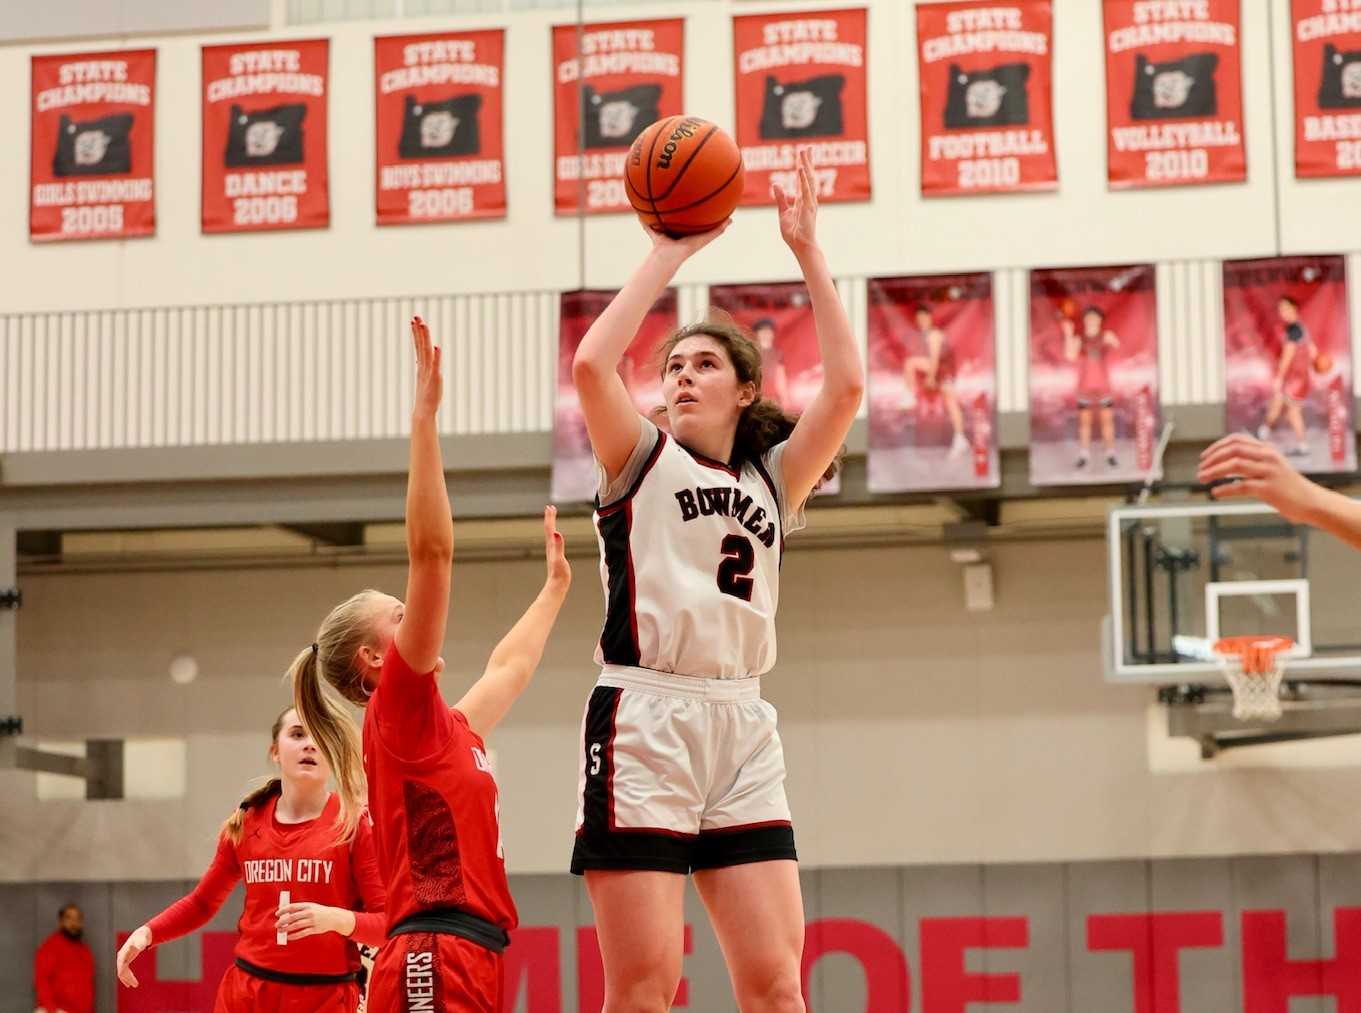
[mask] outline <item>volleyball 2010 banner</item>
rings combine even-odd
[[[32,57],[31,71],[30,239],[47,241],[146,236],[155,233],[154,170],[154,100],[156,57],[154,49]]]
[[[1296,176],[1301,178],[1361,175],[1361,5],[1354,0],[1292,0],[1292,18]]]
[[[203,110],[202,115],[202,230],[208,234],[326,227],[329,221],[327,108],[328,100],[328,40],[281,40],[265,43],[206,46],[202,49]]]
[[[495,30],[376,38],[375,43],[376,131],[376,216],[379,225],[454,221],[506,215],[503,120],[504,30]]]

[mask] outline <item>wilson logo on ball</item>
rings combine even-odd
[[[631,204],[647,227],[675,236],[705,232],[722,224],[733,212],[743,192],[744,174],[740,151],[731,137],[712,123],[697,117],[671,116],[651,124],[636,138],[624,167],[625,188]]]
[[[676,151],[682,141],[695,136],[703,121],[687,119],[675,128],[666,142],[658,159],[657,168],[664,169],[669,169]]]

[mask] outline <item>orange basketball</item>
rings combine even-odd
[[[730,136],[711,122],[696,117],[672,116],[653,123],[634,140],[625,164],[625,188],[632,206],[644,224],[674,237],[708,231],[729,219],[744,190],[744,171],[740,151]]]
[[[1321,373],[1327,373],[1332,369],[1333,363],[1331,355],[1326,352],[1320,352],[1315,356],[1313,365],[1316,372]]]

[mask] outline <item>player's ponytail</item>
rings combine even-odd
[[[220,835],[228,838],[234,845],[240,843],[244,819],[247,812],[281,793],[282,789],[282,780],[276,777],[267,781],[247,794],[220,827]],[[271,729],[271,747],[277,743],[288,709],[284,709],[276,718]]]

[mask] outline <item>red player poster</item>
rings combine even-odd
[[[40,241],[147,236],[155,233],[154,170],[154,104],[156,57],[154,49],[32,57],[31,97],[30,239]]]
[[[375,39],[376,135],[376,212],[379,225],[453,221],[505,216],[506,204],[503,127],[504,29]]]
[[[555,122],[554,172],[555,210],[559,215],[631,211],[623,181],[624,162],[630,145],[649,124],[667,116],[682,115],[683,19],[554,26],[552,33]]]
[[[1300,178],[1361,175],[1361,4],[1354,0],[1292,0],[1296,176]]]
[[[1051,485],[1143,481],[1153,468],[1160,413],[1155,275],[1151,265],[1031,271],[1030,276],[1030,472],[1032,485]]]
[[[996,383],[993,303],[990,273],[873,279],[868,282],[869,430],[868,485],[871,492],[996,488],[1000,482],[996,426]]]
[[[617,293],[612,291],[589,290],[562,293],[560,300],[559,346],[554,422],[551,497],[555,503],[591,501],[596,496],[598,478],[581,408],[572,379],[572,360],[587,330]],[[620,364],[620,373],[640,413],[654,418],[654,410],[664,403],[661,388],[661,366],[658,356],[660,344],[678,327],[676,292],[668,288],[652,307]]]
[[[751,335],[761,350],[763,375],[762,396],[770,398],[791,414],[801,415],[821,387],[822,365],[814,318],[806,287],[802,282],[711,286],[709,290],[709,305],[726,313]],[[818,494],[831,495],[840,491],[840,474],[818,489]]]
[[[206,234],[324,227],[329,224],[327,116],[328,93],[328,41],[324,39],[206,46],[202,50],[203,113],[202,126],[202,229]]]
[[[1106,66],[1108,177],[1112,189],[1203,183],[1241,182],[1246,178],[1240,55],[1240,0],[1199,0],[1195,3],[1151,4],[1137,0],[1104,0]]]
[[[974,0],[970,2],[924,3],[916,6],[921,104],[922,194],[928,196],[1048,190],[1058,187],[1051,100],[1052,9],[1049,0]]]
[[[1276,444],[1301,471],[1316,473],[1354,470],[1356,466],[1354,426],[1352,420],[1352,363],[1345,262],[1343,256],[1304,256],[1279,259],[1225,262],[1223,269],[1225,323],[1226,431],[1244,430]]]
[[[736,84],[736,137],[747,173],[742,205],[772,204],[771,185],[777,182],[790,193],[797,191],[796,150],[807,145],[813,157],[820,201],[868,200],[870,196],[866,86],[866,10],[861,8],[736,16],[733,20]]]

